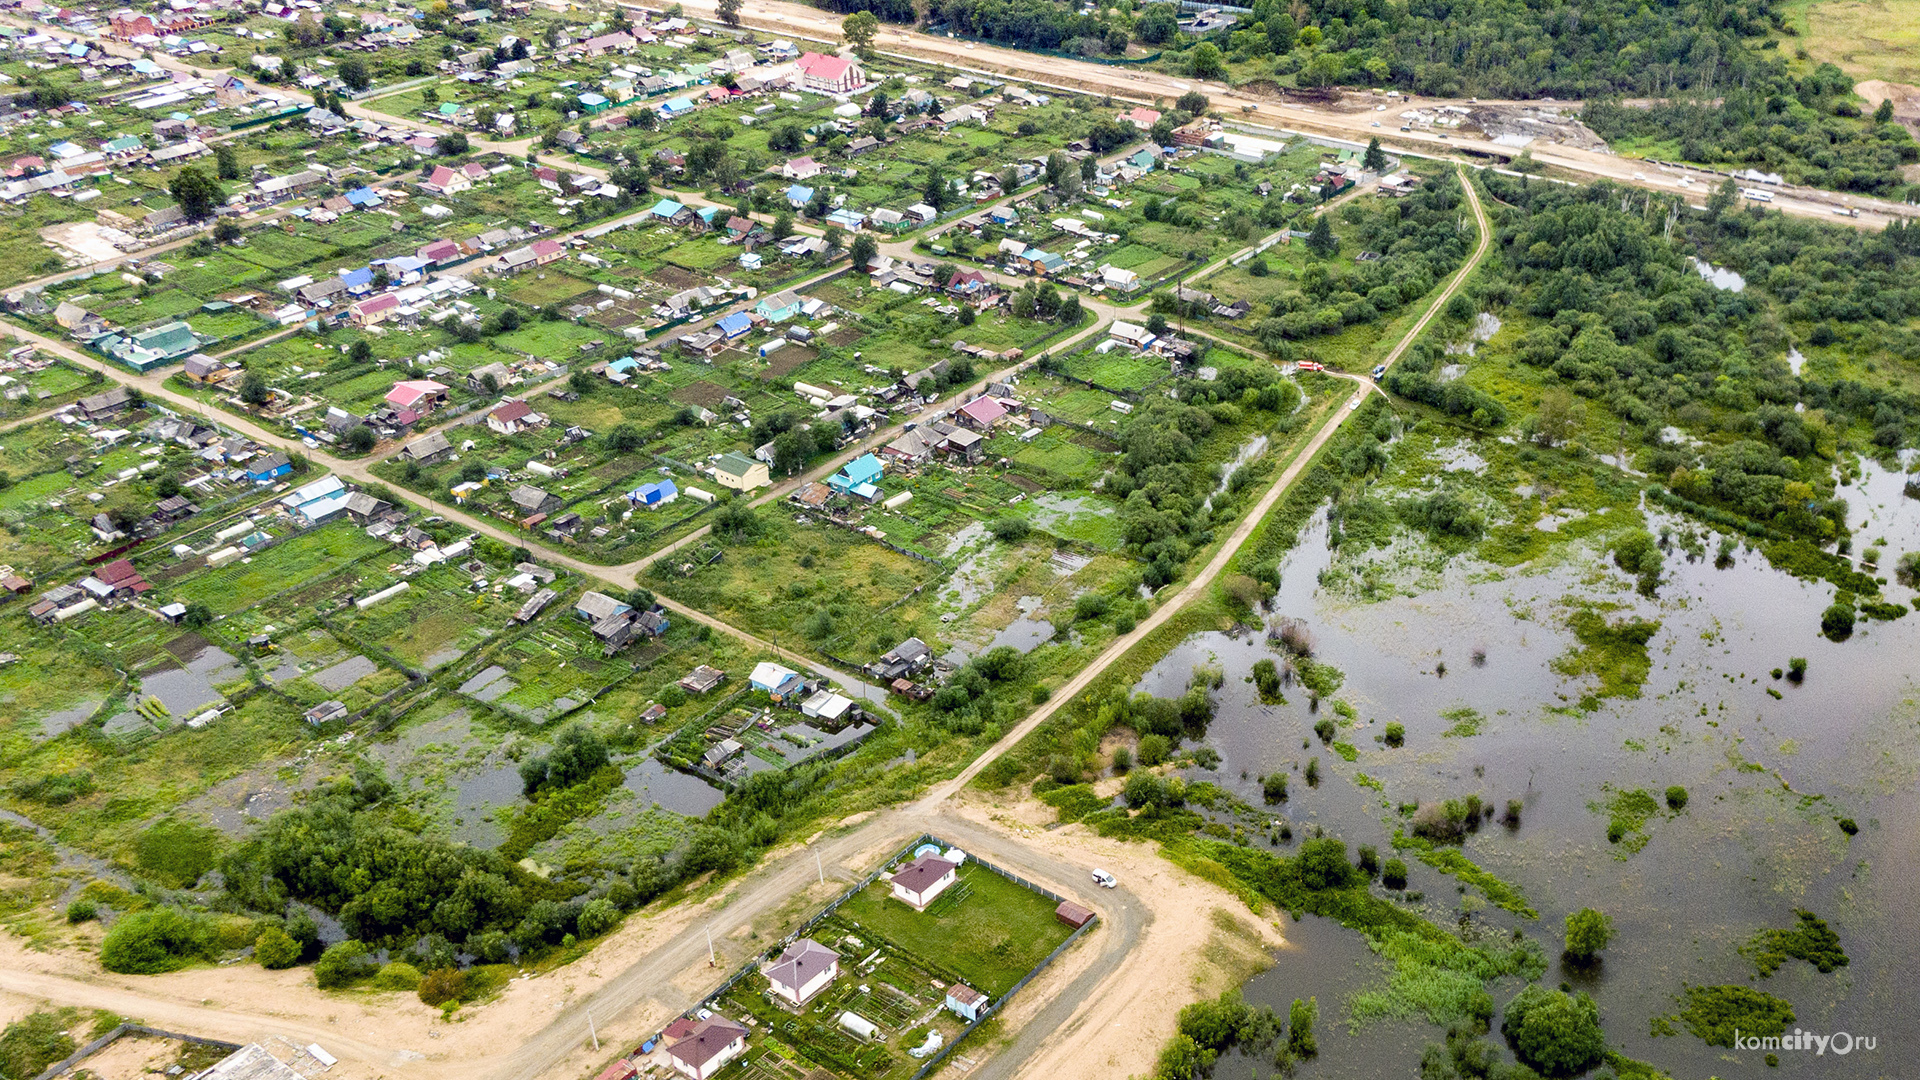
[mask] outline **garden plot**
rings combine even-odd
[[[557,611],[522,632],[490,644],[469,657],[460,671],[459,693],[539,724],[593,701],[603,690],[629,676],[633,664],[646,661],[648,645],[636,645],[612,658],[603,657],[601,646],[584,623],[564,611]]]
[[[481,563],[477,568],[441,564],[406,578],[407,589],[365,609],[342,613],[337,623],[360,639],[376,644],[408,664],[430,671],[455,661],[505,628],[527,596],[504,587],[503,575],[512,572]]]
[[[331,576],[373,560],[392,546],[343,521],[294,535],[258,553],[221,568],[200,571],[170,587],[171,598],[188,604],[203,603],[217,616],[231,615],[283,594],[311,589]]]
[[[23,736],[35,740],[55,737],[93,718],[119,689],[121,675],[90,650],[73,648],[66,631],[19,624],[9,630],[5,652],[14,658],[0,664],[0,727],[0,740],[11,740]]]

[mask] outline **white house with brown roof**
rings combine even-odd
[[[544,417],[533,411],[525,400],[510,400],[489,412],[485,421],[489,429],[501,434],[512,435],[540,426],[545,422]]]
[[[933,854],[927,854],[915,859],[893,875],[891,882],[893,897],[906,903],[917,911],[924,911],[929,904],[956,882],[959,864]]]
[[[694,1080],[707,1080],[745,1051],[748,1032],[744,1026],[716,1014],[697,1023],[683,1036],[672,1042],[667,1048],[668,1057],[676,1071]]]
[[[838,953],[808,938],[801,938],[788,947],[766,971],[772,992],[795,1007],[803,1007],[827,987],[839,973]]]

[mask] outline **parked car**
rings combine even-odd
[[[1105,870],[1096,868],[1092,872],[1092,880],[1099,886],[1111,889],[1117,887],[1117,879]]]

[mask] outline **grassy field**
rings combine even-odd
[[[891,897],[891,885],[879,881],[842,905],[837,914],[842,919],[913,954],[935,960],[954,969],[974,987],[995,998],[1004,993],[1067,938],[1071,931],[1054,917],[1054,901],[970,863],[963,867],[948,895],[966,894],[956,903],[942,896],[925,912],[918,912]]]
[[[1794,0],[1782,8],[1788,24],[1800,33],[1797,41],[1789,39],[1814,60],[1833,62],[1849,74],[1862,79],[1877,79],[1910,84],[1920,83],[1920,0]]]
[[[173,591],[179,601],[205,603],[217,616],[239,611],[289,588],[319,580],[355,560],[385,549],[387,545],[354,527],[344,525],[322,528],[293,538],[243,562],[193,576]]]

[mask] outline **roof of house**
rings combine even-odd
[[[530,406],[525,400],[512,400],[501,405],[490,413],[490,418],[505,423],[522,419],[533,413]]]
[[[587,591],[574,604],[574,611],[590,616],[597,622],[631,608],[612,597],[597,591]]]
[[[930,887],[948,874],[957,870],[958,864],[929,853],[914,860],[893,876],[892,884],[916,895],[923,893]]]
[[[516,505],[528,510],[535,510],[542,506],[551,496],[542,489],[530,484],[521,484],[512,491],[509,497]]]
[[[846,74],[853,65],[851,58],[809,52],[803,55],[797,63],[798,67],[809,76],[830,81],[836,81]]]
[[[840,959],[834,951],[808,938],[801,938],[787,948],[767,972],[768,978],[777,985],[785,987],[796,992],[807,985],[822,972],[828,970]]]
[[[406,444],[402,449],[409,457],[426,457],[451,450],[451,442],[444,433],[436,432]]]
[[[715,464],[716,470],[735,476],[743,476],[759,463],[736,451],[729,451],[720,455]]]
[[[1008,410],[998,399],[984,395],[957,410],[977,423],[992,424],[1007,414]]]
[[[971,1006],[983,1003],[988,1000],[986,995],[962,983],[953,983],[948,986],[947,996],[962,1005]]]
[[[699,1070],[734,1042],[748,1034],[746,1028],[724,1017],[713,1016],[696,1024],[688,1036],[668,1046],[668,1053],[678,1061],[695,1070]]]
[[[399,297],[388,292],[353,305],[352,311],[362,315],[370,315],[397,308],[400,304]]]

